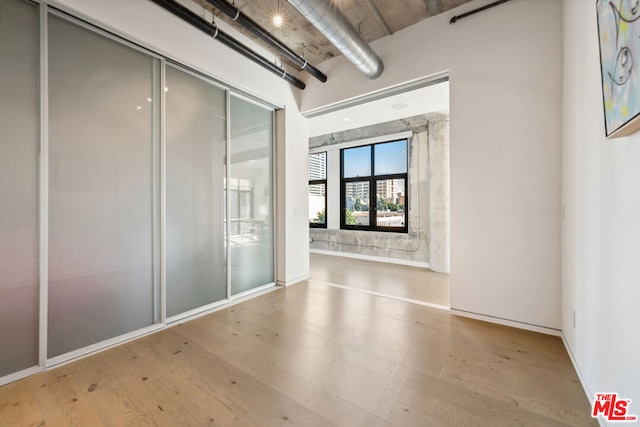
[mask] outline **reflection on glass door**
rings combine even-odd
[[[273,191],[273,111],[233,96],[230,102],[230,178],[227,186],[229,210],[229,229],[231,294],[236,295],[267,284],[274,283]]]
[[[167,67],[165,84],[166,112],[166,274],[167,316],[172,316],[227,298],[224,236],[224,210],[223,197],[226,143],[226,92],[201,79],[171,67]]]
[[[38,205],[37,201],[38,175],[37,171],[39,47],[39,17],[37,5],[17,0],[0,0],[0,212],[0,377],[38,365]]]
[[[48,354],[50,358],[149,326],[158,320],[154,299],[158,294],[154,281],[154,211],[157,201],[153,189],[154,166],[153,131],[158,89],[153,87],[159,64],[157,60],[138,51],[51,14],[49,18],[49,119],[50,153],[49,196],[49,285]]]
[[[274,283],[273,174],[273,111],[233,95],[199,76],[172,65],[149,52],[81,22],[38,1],[0,0],[0,380],[7,382],[41,369],[39,358],[45,356],[50,366],[161,327],[167,316],[171,322],[237,295]],[[161,288],[160,262],[164,260],[166,289]],[[41,76],[40,53],[49,58]],[[160,238],[164,239],[165,258],[161,260]],[[46,299],[40,302],[40,281]],[[49,273],[39,278],[39,266]],[[48,50],[41,52],[40,36]],[[49,244],[39,248],[39,241]],[[39,250],[46,256],[39,260]]]

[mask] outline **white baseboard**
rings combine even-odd
[[[595,396],[588,384],[584,376],[566,339],[564,333],[561,333],[561,338],[567,352],[581,384],[590,404],[592,408]],[[600,426],[602,427],[606,427],[606,423],[600,415],[597,419]]]
[[[426,262],[421,262],[415,261],[405,260],[394,258],[381,257],[345,252],[332,251],[326,250],[314,249],[310,249],[309,252],[311,253],[325,255],[335,256],[365,260],[378,262],[382,262],[402,265],[430,269],[430,264]]]
[[[3,377],[0,377],[0,387],[10,383],[44,371],[44,368],[40,366],[36,366],[14,373],[13,373]]]
[[[452,314],[488,322],[536,332],[561,337],[561,330],[553,328],[507,319],[494,316],[480,314],[458,309],[452,307],[451,310]]]
[[[309,279],[310,275],[308,274],[288,281],[276,280],[277,285],[282,286],[290,286]]]

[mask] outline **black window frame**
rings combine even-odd
[[[409,152],[410,140],[407,138],[402,138],[370,144],[366,144],[340,149],[340,189],[341,193],[340,210],[340,229],[349,230],[374,231],[381,232],[408,233],[409,227],[408,215],[409,209],[408,184],[409,173]],[[404,227],[377,226],[377,182],[390,179],[404,179]],[[368,182],[369,186],[369,225],[352,225],[346,224],[346,185],[350,182]],[[404,140],[406,144],[407,168],[406,173],[378,175],[375,175],[375,146],[388,143],[399,142]],[[345,178],[344,175],[344,156],[345,150],[356,148],[367,147],[371,147],[371,175]]]
[[[328,219],[327,204],[328,195],[327,190],[327,175],[328,171],[327,164],[328,154],[326,150],[321,152],[313,153],[309,153],[309,158],[314,154],[320,154],[324,153],[325,157],[325,170],[324,179],[309,180],[309,186],[314,185],[324,185],[324,209],[325,217],[324,223],[319,223],[309,222],[309,228],[327,228],[327,217]],[[310,161],[308,169],[310,170]]]

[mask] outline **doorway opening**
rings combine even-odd
[[[309,194],[310,266],[311,280],[440,308],[449,308],[450,239],[449,216],[449,79],[440,77],[381,92],[348,102],[342,108],[333,106],[325,111],[312,113],[309,122]]]

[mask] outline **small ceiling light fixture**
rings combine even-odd
[[[276,13],[273,17],[273,23],[276,27],[280,28],[283,24],[284,22],[284,18],[281,12],[280,7],[280,0],[277,0],[277,8]]]
[[[351,119],[347,117],[346,116],[343,120],[346,122],[349,122]]]

